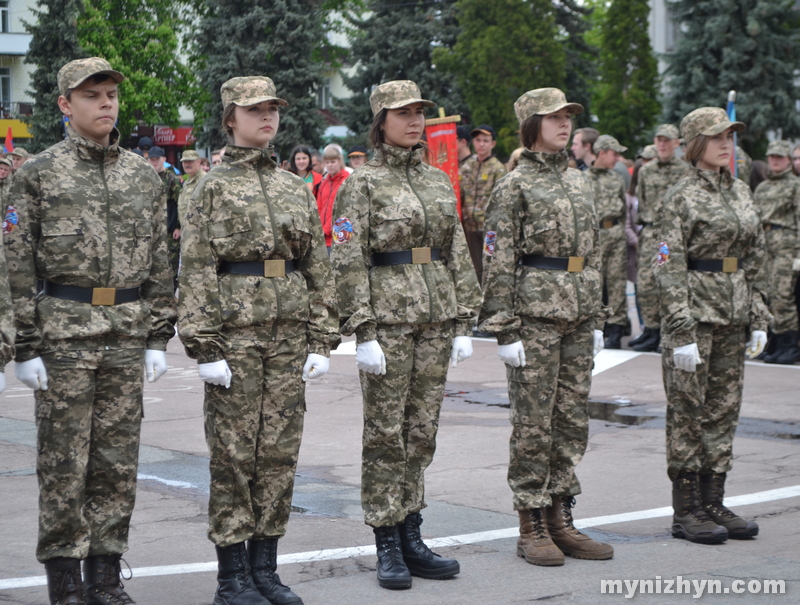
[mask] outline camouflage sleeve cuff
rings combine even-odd
[[[160,339],[158,340],[147,340],[145,348],[148,350],[167,351],[167,343]]]
[[[360,325],[355,331],[357,342],[357,344],[377,340],[377,332],[375,323],[368,322]]]
[[[514,331],[505,332],[496,334],[498,345],[505,345],[512,344],[521,340],[521,337],[518,331],[514,330]]]
[[[662,333],[662,344],[664,347],[672,349],[698,342],[694,330],[689,331],[682,331],[671,333]]]
[[[321,355],[326,357],[330,357],[331,346],[329,343],[316,340],[308,340],[308,353]]]
[[[40,356],[39,350],[31,349],[21,349],[17,347],[15,356],[14,358],[15,362],[20,363],[32,360]]]
[[[197,364],[213,363],[224,359],[224,356],[220,350],[213,348],[215,349],[210,349],[197,354],[196,358]]]
[[[465,320],[455,320],[455,336],[472,336],[472,327],[474,323],[472,319]]]

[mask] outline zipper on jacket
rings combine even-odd
[[[269,199],[261,171],[258,161],[255,162],[255,170],[258,176],[263,195],[268,209],[269,217],[273,233],[273,241],[274,245],[273,252],[277,251],[278,236],[273,209]],[[279,291],[274,279],[267,279],[275,293],[277,310],[276,322],[282,317],[282,305]]]
[[[572,249],[572,256],[577,256],[578,244],[578,221],[575,209],[575,205],[571,197],[563,183],[554,159],[552,168],[560,185],[570,204],[573,218],[574,230],[574,237]],[[582,306],[579,286],[577,279],[577,273],[569,273],[576,294],[577,308],[577,313],[579,320],[582,315]]]
[[[411,178],[410,170],[411,168],[411,162],[413,155],[409,155],[406,165],[406,176],[410,187],[420,202],[422,206],[424,218],[424,228],[422,242],[424,245],[428,232],[428,217],[426,208],[423,200],[414,187]],[[427,272],[427,264],[422,264],[423,277],[428,291],[429,301],[429,323],[433,323],[433,295],[429,284]]]
[[[736,219],[737,231],[736,236],[733,240],[733,242],[737,242],[740,238],[741,232],[741,223],[738,215],[727,199],[723,190],[722,181],[722,176],[720,179],[720,195],[721,199]],[[727,274],[729,284],[731,311],[731,323],[733,324],[735,320],[734,288],[733,283],[733,274]]]
[[[103,147],[100,160],[100,171],[105,194],[105,201],[107,253],[107,268],[105,282],[105,287],[109,286],[113,261],[112,231],[111,226],[110,212],[111,198],[108,186],[105,169],[105,161],[107,149]],[[109,350],[109,333],[115,330],[114,320],[112,316],[108,311],[106,307],[101,307],[106,317],[109,321],[111,325],[111,330],[104,336],[105,346],[105,350]]]

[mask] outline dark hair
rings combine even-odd
[[[600,134],[598,130],[590,127],[586,127],[575,130],[572,137],[580,133],[581,135],[581,142],[583,146],[590,145],[590,149],[594,154],[593,147]]]
[[[766,162],[759,160],[755,160],[752,165],[751,169],[749,186],[753,192],[759,184],[768,178],[769,171],[769,167]]]
[[[696,166],[697,162],[702,159],[706,149],[710,137],[705,135],[699,134],[687,144],[684,153],[684,160],[694,166]]]
[[[114,80],[109,74],[98,73],[91,76],[82,82],[80,83],[83,84],[88,81],[92,84],[95,85],[102,83],[108,80]],[[64,95],[67,100],[71,101],[72,92],[76,88],[71,88],[66,91]]]
[[[295,174],[298,174],[298,169],[296,163],[295,158],[298,153],[302,153],[308,156],[309,160],[309,164],[307,168],[307,173],[310,173],[312,170],[312,158],[313,158],[311,149],[307,146],[303,145],[296,145],[292,150],[290,154],[289,165],[289,171]]]
[[[536,144],[539,138],[543,116],[538,114],[534,114],[525,119],[520,127],[520,140],[523,147],[527,149],[532,149]]]
[[[223,109],[221,121],[221,127],[222,131],[228,138],[229,142],[233,143],[233,129],[228,124],[229,121],[235,121],[235,111],[236,107],[235,103],[231,103]]]
[[[388,112],[384,107],[374,116],[372,125],[370,129],[368,139],[372,148],[380,151],[385,143],[384,133],[381,127],[385,122]]]
[[[634,169],[631,178],[629,187],[627,193],[632,196],[636,196],[636,189],[638,182],[639,171],[644,164],[643,160],[639,157],[634,164]]]

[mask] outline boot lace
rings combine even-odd
[[[60,580],[58,584],[58,595],[64,598],[58,600],[58,604],[69,605],[76,604],[81,602],[80,597],[81,586],[80,567],[66,569],[60,573]]]
[[[560,500],[560,509],[561,509],[564,521],[564,529],[574,535],[581,535],[581,533],[574,525],[574,520],[571,512],[572,508],[576,505],[576,501],[574,497],[562,497]]]
[[[548,536],[542,509],[540,507],[535,509],[531,509],[531,518],[532,522],[531,533],[534,535],[535,539],[546,539]]]
[[[404,561],[399,540],[393,534],[384,536],[379,549],[379,555],[381,552],[394,564],[404,564]]]

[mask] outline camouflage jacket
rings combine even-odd
[[[641,167],[639,172],[636,193],[639,202],[637,224],[653,224],[658,221],[658,213],[665,195],[670,187],[674,185],[690,172],[691,166],[679,158],[674,157],[666,162],[656,158]]]
[[[460,167],[460,185],[462,193],[462,219],[465,229],[483,231],[486,210],[492,191],[496,184],[507,172],[504,166],[495,156],[491,156],[482,162],[478,160],[477,156],[473,155]]]
[[[595,200],[595,210],[599,221],[606,219],[618,219],[624,224],[626,212],[626,204],[624,180],[616,171],[592,167],[584,173],[588,176],[593,185]]]
[[[178,202],[181,191],[181,184],[171,167],[168,167],[159,174],[163,186],[166,193],[167,232],[170,236],[175,229],[180,229],[180,220],[178,206]]]
[[[8,282],[8,277],[4,252],[2,242],[2,237],[0,237],[0,372],[2,372],[4,367],[13,357],[14,329],[13,315],[11,299]]]
[[[11,190],[19,215],[19,226],[6,236],[6,253],[17,328],[16,360],[27,361],[46,351],[86,348],[88,340],[95,346],[99,338],[106,346],[125,348],[145,345],[150,349],[165,350],[168,340],[174,335],[175,311],[171,272],[167,260],[165,206],[161,185],[156,174],[144,159],[118,146],[119,132],[113,131],[111,145],[106,148],[81,136],[67,125],[67,138],[26,162],[15,175]],[[129,288],[141,286],[141,297],[138,301],[110,306],[97,306],[37,294],[36,279],[80,287]]]
[[[424,324],[456,319],[456,335],[469,335],[481,300],[480,290],[457,213],[454,190],[445,172],[421,162],[421,151],[384,146],[383,151],[351,175],[341,186],[334,205],[333,242],[331,254],[344,336],[356,333],[358,342],[375,340],[377,324]],[[416,247],[437,247],[442,249],[441,260],[425,264],[402,264],[390,266],[371,266],[370,256],[375,253],[409,250]]]
[[[771,229],[771,225],[778,225],[785,230],[793,231],[794,239],[797,243],[794,250],[800,247],[800,179],[795,177],[791,167],[782,172],[777,174],[770,173],[767,179],[758,185],[754,194],[756,205],[765,229]]]
[[[195,189],[185,216],[181,240],[182,267],[180,276],[179,333],[188,355],[203,364],[225,358],[232,339],[257,340],[283,339],[306,334],[309,352],[327,356],[339,341],[334,284],[314,197],[302,179],[279,168],[272,159],[273,148],[257,149],[228,145],[223,163],[205,175]],[[295,260],[298,269],[281,277],[271,277],[217,273],[221,261],[242,261]]]
[[[179,224],[181,224],[189,206],[189,201],[195,189],[205,173],[201,168],[195,174],[184,180],[182,186],[178,200],[178,218]]]
[[[13,175],[9,175],[6,179],[0,179],[0,210],[2,210],[2,216],[5,217],[7,206],[10,202],[9,197],[9,192],[10,184],[13,178]]]
[[[766,330],[771,318],[766,306],[766,256],[763,230],[748,186],[738,179],[733,179],[727,169],[722,172],[694,169],[671,189],[664,200],[660,221],[657,227],[661,237],[655,271],[659,286],[662,315],[662,336],[664,345],[672,348],[696,342],[695,328],[698,323],[725,325],[749,325],[751,330]],[[739,270],[731,273],[687,270],[687,260],[720,259],[734,257],[740,259]]]
[[[593,318],[601,323],[608,313],[601,301],[602,278],[599,269],[599,228],[592,185],[583,172],[568,168],[567,152],[552,154],[525,150],[522,154],[518,167],[501,180],[493,192],[487,213],[484,259],[484,301],[480,318],[481,329],[496,334],[500,345],[520,341],[521,316],[569,321],[582,321]],[[583,272],[572,272],[534,268],[519,264],[522,256],[531,254],[555,257],[585,257]]]

